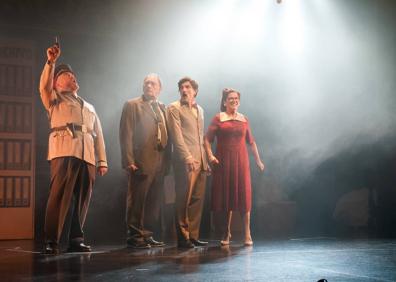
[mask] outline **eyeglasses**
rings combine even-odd
[[[239,97],[229,97],[228,96],[227,101],[239,100]]]

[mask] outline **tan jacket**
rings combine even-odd
[[[74,139],[69,130],[52,131],[49,136],[48,155],[48,161],[58,157],[63,157],[70,156],[78,158],[94,165],[107,167],[107,162],[104,139],[100,121],[93,106],[78,96],[75,96],[71,93],[58,93],[54,90],[48,92],[44,86],[48,80],[53,77],[54,66],[46,64],[43,70],[40,81],[40,94],[43,105],[47,111],[50,127],[51,129],[64,126],[68,123],[73,123],[84,126],[87,129],[86,132],[76,131]]]
[[[196,105],[198,113],[198,117],[195,116],[192,109],[191,110],[187,104],[181,104],[180,100],[172,103],[168,106],[167,113],[168,127],[174,150],[174,160],[185,163],[188,159],[193,158],[198,161],[201,161],[204,170],[208,170],[208,165],[206,152],[204,148],[204,113],[202,108],[198,105]]]
[[[128,100],[124,105],[120,122],[119,137],[121,151],[122,167],[125,168],[131,165],[135,165],[140,169],[142,173],[147,174],[163,169],[168,158],[168,150],[169,146],[163,150],[159,150],[157,140],[158,129],[155,115],[148,101],[144,101],[143,97]],[[160,103],[159,105],[165,119],[165,105]],[[158,164],[159,160],[163,163]]]

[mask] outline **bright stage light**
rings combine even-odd
[[[305,27],[303,15],[302,10],[301,0],[294,0],[284,3],[283,7],[281,25],[281,35],[282,45],[285,52],[286,53],[292,56],[298,55],[302,54],[304,50],[305,32]]]

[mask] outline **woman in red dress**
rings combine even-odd
[[[250,130],[248,119],[243,115],[237,111],[240,104],[240,93],[233,89],[227,88],[223,90],[221,104],[221,112],[214,117],[209,127],[205,137],[205,144],[209,159],[213,167],[212,195],[212,211],[223,211],[227,212],[227,218],[225,224],[225,233],[221,241],[221,245],[229,245],[231,236],[231,226],[232,212],[236,211],[240,212],[244,225],[244,244],[250,247],[253,243],[250,231],[251,191],[251,182],[250,175],[249,160],[246,143],[250,145],[258,168],[262,171],[264,170],[264,165],[260,158],[256,144]],[[215,155],[211,149],[211,143],[216,139],[217,142]]]

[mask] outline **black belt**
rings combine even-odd
[[[84,133],[90,133],[94,138],[96,135],[93,131],[86,129],[88,128],[84,125],[81,125],[72,123],[68,123],[64,126],[54,127],[50,129],[50,133],[58,131],[68,131],[75,139],[75,135],[76,131],[78,131]]]

